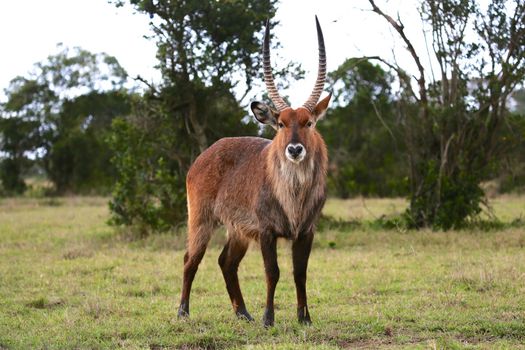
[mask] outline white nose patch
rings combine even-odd
[[[299,163],[305,158],[306,154],[306,150],[304,146],[300,143],[291,143],[286,146],[285,153],[287,159],[295,163]]]

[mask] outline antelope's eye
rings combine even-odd
[[[314,124],[310,121],[308,121],[306,125],[308,127],[310,127]]]
[[[279,122],[278,125],[279,129],[282,129],[284,126],[285,125],[281,122]]]

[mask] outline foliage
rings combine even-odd
[[[1,189],[0,193],[11,194],[21,193],[26,189],[26,185],[22,178],[23,169],[27,167],[28,160],[24,152],[36,148],[40,143],[40,138],[34,132],[38,125],[37,121],[25,120],[21,118],[0,118],[0,129],[2,133],[0,140],[0,148],[4,156],[0,163],[0,173]]]
[[[484,197],[480,184],[496,165],[502,153],[501,128],[508,114],[507,99],[525,77],[525,4],[519,1],[494,0],[484,10],[473,0],[462,1],[452,0],[442,1],[422,0],[421,15],[432,36],[432,48],[439,67],[439,78],[429,83],[423,66],[415,49],[407,36],[400,19],[395,20],[380,9],[373,0],[369,0],[374,11],[386,19],[402,38],[418,69],[419,75],[416,79],[418,93],[413,92],[411,78],[398,66],[390,64],[397,72],[402,89],[398,109],[403,127],[403,137],[409,158],[411,203],[407,215],[410,225],[417,227],[429,226],[446,229],[462,226],[480,212]]]
[[[26,188],[22,177],[28,169],[36,164],[45,170],[47,176],[54,184],[57,192],[90,190],[109,185],[112,174],[108,153],[103,143],[103,138],[109,127],[112,118],[117,114],[128,112],[127,99],[123,86],[126,81],[126,74],[115,58],[104,54],[94,54],[79,48],[70,49],[59,46],[60,51],[56,54],[48,57],[45,61],[35,64],[33,71],[26,77],[15,77],[6,91],[7,101],[2,105],[0,120],[0,148],[2,152],[1,169],[2,185],[6,193],[21,193]]]
[[[502,128],[501,136],[498,138],[504,150],[500,163],[502,166],[494,171],[493,176],[497,181],[498,187],[498,192],[503,193],[518,192],[523,193],[525,189],[525,110],[521,110],[519,103],[516,110],[520,113],[513,113],[507,117],[506,123]]]
[[[23,193],[26,189],[26,185],[21,176],[22,172],[22,162],[15,159],[9,158],[5,158],[0,164],[0,182],[1,180],[0,195],[9,195]]]
[[[115,180],[115,172],[110,160],[113,155],[105,140],[109,137],[112,120],[118,116],[128,115],[130,111],[130,96],[125,90],[117,90],[101,93],[95,91],[64,102],[57,120],[57,132],[49,153],[45,158],[48,178],[55,184],[57,192],[62,193],[68,191],[76,193],[86,193],[95,191],[107,193]]]
[[[398,196],[407,194],[406,172],[406,163],[402,156],[402,145],[398,140],[399,134],[395,119],[393,95],[390,88],[394,78],[380,67],[365,60],[355,58],[346,60],[338,69],[330,73],[328,79],[334,90],[334,103],[336,107],[331,108],[319,128],[328,146],[330,163],[329,180],[330,193],[343,198],[357,195]]]
[[[216,140],[225,136],[256,135],[258,130],[255,124],[242,122],[247,113],[240,105],[233,93],[234,87],[244,84],[248,93],[259,70],[261,39],[260,33],[267,18],[271,18],[275,12],[275,1],[238,0],[223,2],[204,2],[196,0],[156,1],[139,1],[133,0],[129,2],[135,10],[150,16],[152,36],[157,45],[158,68],[163,76],[159,84],[152,84],[139,77],[149,88],[141,100],[134,103],[133,116],[115,123],[112,146],[116,153],[114,158],[118,179],[111,204],[114,223],[128,225],[137,224],[142,232],[166,230],[180,224],[186,215],[185,194],[185,174],[195,157]],[[125,5],[126,1],[116,1],[117,6]]]
[[[24,171],[30,162],[29,155],[44,146],[45,135],[48,131],[42,126],[50,118],[56,98],[54,92],[50,90],[48,86],[36,80],[17,77],[11,81],[10,87],[6,91],[8,100],[2,105],[0,121],[0,148],[2,155],[0,167],[3,191],[7,194],[22,193],[26,187],[22,177]]]
[[[151,124],[141,128],[133,123],[124,119],[116,119],[113,124],[110,145],[114,153],[113,162],[119,175],[110,204],[110,208],[113,212],[112,223],[119,225],[135,226],[141,235],[147,233],[150,228],[158,230],[168,230],[174,223],[183,222],[186,212],[179,209],[185,206],[185,193],[184,178],[177,168],[176,160],[171,157],[169,149],[160,150],[157,135],[165,133],[166,129],[160,130],[167,123],[157,123],[151,119]]]

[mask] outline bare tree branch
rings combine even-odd
[[[407,46],[407,50],[411,53],[413,59],[417,66],[420,75],[417,80],[419,87],[420,101],[424,107],[423,112],[425,118],[427,115],[427,111],[428,101],[425,78],[424,73],[424,68],[421,63],[420,59],[415,50],[411,42],[407,37],[404,31],[404,26],[400,20],[396,21],[390,15],[386,14],[376,5],[374,0],[368,0],[372,6],[372,10],[378,14],[386,19],[390,24],[398,33],[401,37]]]
[[[133,78],[134,80],[139,81],[146,85],[147,87],[151,89],[154,94],[157,94],[158,92],[155,86],[145,79],[139,75],[138,75],[134,78]]]
[[[412,97],[417,101],[419,101],[419,98],[417,97],[412,89],[410,79],[406,72],[397,65],[393,64],[382,58],[378,56],[363,56],[356,59],[361,60],[377,60],[381,62],[397,73],[400,80],[406,84],[407,89]]]

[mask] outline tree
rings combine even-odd
[[[130,95],[126,90],[116,90],[104,92],[93,91],[75,98],[64,101],[56,120],[56,135],[53,139],[51,147],[44,158],[47,175],[54,185],[57,193],[71,192],[76,193],[109,193],[115,181],[115,171],[111,161],[113,154],[107,143],[111,130],[111,125],[114,118],[129,115],[131,106]]]
[[[492,177],[495,181],[496,188],[500,193],[519,192],[523,193],[525,190],[525,111],[517,107],[515,111],[505,119],[505,127],[503,127],[499,137],[504,153],[500,159],[501,166],[493,171]]]
[[[331,193],[344,198],[354,195],[398,196],[407,194],[406,177],[406,162],[402,156],[403,144],[399,142],[399,132],[395,127],[394,96],[390,88],[394,78],[379,66],[362,59],[354,58],[347,60],[327,77],[334,90],[334,107],[329,110],[325,121],[319,127],[327,144],[330,156],[329,188]]]
[[[214,1],[180,0],[172,1],[132,0],[128,2],[136,10],[151,17],[152,39],[156,40],[158,67],[162,75],[162,80],[157,86],[139,77],[149,88],[142,98],[135,101],[132,117],[115,122],[111,144],[116,153],[114,160],[118,175],[118,182],[110,205],[114,223],[139,226],[141,232],[170,229],[186,218],[185,190],[185,175],[194,158],[213,142],[223,136],[254,135],[259,131],[255,124],[241,122],[246,116],[246,112],[240,105],[232,89],[242,84],[246,86],[246,94],[251,89],[254,77],[259,76],[261,38],[258,34],[262,29],[267,18],[271,18],[275,12],[275,1],[239,0],[220,2]],[[115,1],[116,6],[123,6],[127,1]]]
[[[415,83],[402,67],[387,62],[398,74],[400,84],[403,89],[398,110],[401,114],[403,135],[409,157],[410,175],[410,205],[407,216],[411,225],[417,227],[429,226],[446,229],[461,226],[480,212],[484,196],[480,183],[487,175],[501,153],[500,130],[508,113],[507,106],[508,97],[525,77],[525,3],[518,1],[494,0],[483,10],[474,0],[424,0],[421,4],[422,19],[429,27],[432,34],[432,49],[439,68],[439,77],[428,84],[425,69],[401,22],[382,11],[373,0],[369,0],[373,11],[384,18],[400,36],[419,70]],[[412,90],[412,86],[417,86],[417,94]]]
[[[81,135],[88,143],[99,137],[95,143],[100,143],[100,128],[107,127],[110,123],[106,121],[105,125],[97,121],[115,113],[107,110],[105,115],[101,115],[103,107],[111,98],[115,102],[119,95],[118,91],[124,94],[123,86],[127,79],[126,73],[114,57],[103,54],[94,54],[79,48],[68,49],[59,45],[59,52],[55,55],[49,56],[45,61],[35,64],[31,73],[26,77],[15,77],[5,91],[7,98],[0,111],[0,146],[4,157],[1,161],[0,172],[4,191],[8,193],[20,193],[26,188],[22,176],[30,165],[36,163],[43,167],[58,191],[74,190],[77,186],[73,186],[70,180],[64,180],[71,171],[82,172],[79,167],[96,164],[89,162],[100,156],[110,158],[106,155],[89,150],[91,159],[87,160],[88,149],[71,149],[75,144],[67,144],[64,140]],[[67,163],[71,158],[63,157],[64,151],[75,155],[79,160],[73,163]],[[94,169],[90,168],[91,172],[109,170],[107,162]],[[125,108],[121,106],[118,112],[125,112]],[[99,127],[99,131],[90,131],[95,127]],[[124,103],[121,98],[120,104]]]
[[[2,182],[3,191],[7,194],[20,194],[27,188],[22,177],[24,171],[31,162],[29,157],[44,145],[44,134],[49,130],[43,126],[55,108],[56,95],[47,85],[35,79],[30,79],[18,77],[11,81],[10,85],[6,92],[8,99],[2,106],[0,122],[0,145],[3,155],[0,166],[0,178]]]

